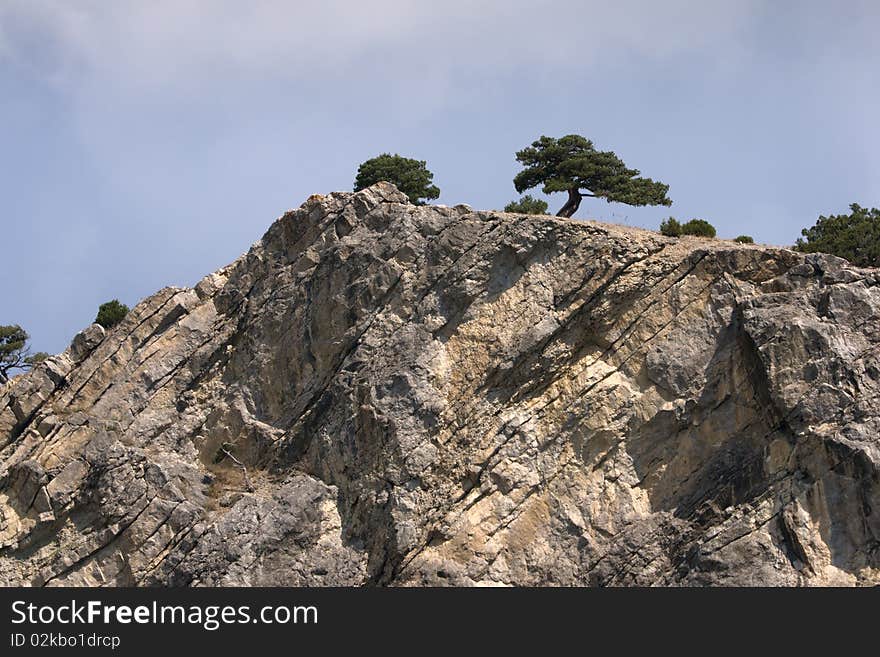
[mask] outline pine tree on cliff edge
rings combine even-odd
[[[354,185],[354,191],[360,191],[380,181],[386,181],[395,184],[400,191],[407,195],[411,202],[417,205],[424,204],[423,198],[429,200],[438,198],[441,190],[433,184],[433,173],[427,169],[426,162],[404,157],[394,154],[383,153],[362,163],[358,169]]]
[[[50,355],[44,352],[31,353],[27,343],[29,339],[28,333],[18,325],[1,325],[0,330],[0,384],[6,383],[11,378],[11,371],[17,369],[26,370],[45,360]]]
[[[544,136],[528,147],[516,153],[516,159],[525,167],[513,180],[517,192],[521,193],[526,190],[541,185],[544,193],[568,191],[568,199],[556,216],[570,217],[575,213],[584,197],[604,198],[608,202],[618,202],[634,206],[655,205],[671,205],[672,201],[666,196],[668,185],[638,176],[641,171],[627,168],[624,162],[613,152],[596,150],[591,141],[579,135],[568,135],[558,139]]]

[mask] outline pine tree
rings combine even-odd
[[[851,214],[820,216],[814,227],[802,229],[803,239],[798,239],[795,248],[802,252],[826,252],[846,259],[855,265],[863,267],[880,267],[880,211],[876,208],[866,209],[853,202],[850,206]]]
[[[381,181],[391,182],[415,204],[419,205],[425,203],[421,199],[437,199],[440,194],[439,188],[432,184],[433,174],[426,168],[426,162],[385,153],[364,162],[359,166],[354,185],[354,191],[359,191]]]
[[[49,356],[46,352],[39,352],[31,355],[27,343],[29,337],[28,333],[18,325],[2,325],[0,329],[0,383],[4,383],[9,380],[10,372],[15,369],[26,370],[44,360]]]
[[[672,201],[667,198],[668,185],[641,177],[638,170],[628,168],[614,152],[596,150],[591,141],[579,135],[568,135],[558,139],[544,136],[528,147],[516,153],[516,159],[526,167],[514,179],[514,187],[519,193],[542,184],[543,193],[568,192],[569,198],[556,216],[570,217],[576,212],[583,197],[603,198],[608,202],[618,202],[634,206],[649,205],[671,205]]]

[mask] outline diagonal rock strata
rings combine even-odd
[[[107,332],[92,325],[66,350],[0,390],[0,584],[11,585],[863,585],[880,582],[880,360],[880,275],[833,257],[693,238],[675,240],[624,226],[412,204],[392,186],[382,183],[361,192],[317,196],[278,219],[248,253],[190,289],[166,288],[138,304],[120,325]]]

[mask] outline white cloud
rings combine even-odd
[[[716,51],[735,42],[738,33],[754,14],[754,2],[669,0],[665,2],[551,0],[539,3],[510,0],[448,0],[444,3],[397,0],[251,1],[226,0],[82,1],[10,0],[0,10],[0,25],[7,24],[6,48],[48,77],[77,89],[86,80],[125,93],[217,84],[228,78],[280,80],[335,80],[370,76],[407,83],[431,84],[433,80],[556,67],[564,70],[614,66],[629,58],[659,58],[699,51]],[[10,34],[9,25],[22,34]]]

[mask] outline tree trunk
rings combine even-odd
[[[573,187],[568,190],[569,198],[562,208],[558,211],[557,216],[569,218],[576,212],[579,207],[582,197],[582,196],[577,187]]]

